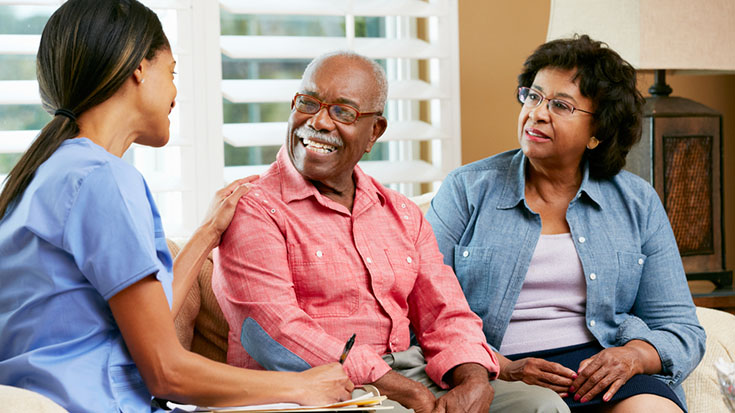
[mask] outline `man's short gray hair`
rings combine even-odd
[[[375,107],[381,112],[384,110],[387,98],[388,88],[388,83],[385,71],[381,65],[374,60],[352,51],[346,50],[338,50],[323,54],[313,59],[307,66],[302,77],[314,69],[325,60],[335,57],[342,57],[357,60],[366,63],[371,67],[378,92],[376,98]],[[375,110],[375,108],[371,108],[368,110]]]

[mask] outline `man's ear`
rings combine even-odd
[[[373,123],[372,127],[372,131],[371,138],[366,148],[366,153],[369,153],[376,142],[385,131],[387,127],[387,120],[382,116],[377,116]]]

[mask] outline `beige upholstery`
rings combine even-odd
[[[22,412],[45,413],[66,413],[68,412],[56,403],[44,396],[35,392],[20,388],[8,386],[0,385],[0,412]]]
[[[213,272],[212,256],[211,253],[203,265],[197,280],[191,288],[184,304],[175,320],[176,329],[179,340],[185,348],[216,361],[226,362],[226,358],[228,342],[227,336],[229,328],[227,323],[214,295],[211,285],[212,272]],[[169,239],[168,244],[173,258],[178,254],[180,247],[174,242]]]
[[[728,413],[729,410],[719,388],[714,364],[720,357],[731,363],[735,361],[735,316],[725,312],[707,308],[697,307],[697,315],[707,335],[705,356],[701,363],[683,383],[684,388],[690,413]]]

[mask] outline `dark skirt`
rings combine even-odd
[[[563,399],[573,412],[584,412],[588,406],[594,409],[595,405],[619,401],[638,394],[652,394],[672,400],[686,413],[686,408],[673,391],[666,383],[652,376],[639,374],[634,376],[623,385],[613,396],[609,402],[603,402],[602,397],[605,391],[600,392],[596,397],[589,401],[582,403],[573,399],[573,395]],[[560,348],[506,356],[510,361],[528,357],[538,358],[558,363],[566,367],[576,371],[582,361],[602,351],[603,347],[596,342],[592,342],[583,344]]]

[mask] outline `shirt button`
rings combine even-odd
[[[409,264],[412,263],[412,259],[410,256],[406,258],[406,260]]]
[[[580,243],[584,243],[586,241],[585,237],[579,237],[578,239]]]
[[[271,213],[275,213],[276,211],[276,209],[271,209],[270,211]]]
[[[466,250],[462,253],[463,257],[467,257],[469,256],[469,252]]]
[[[597,277],[595,273],[591,273],[589,276],[589,277],[591,280],[595,280]]]
[[[402,203],[401,206],[402,208],[406,208],[406,204],[404,203]]]
[[[639,258],[638,260],[638,264],[641,265],[643,265],[644,261],[642,258]]]
[[[366,259],[367,263],[370,263],[368,264],[372,263],[372,261],[370,257],[367,257]]]
[[[594,327],[596,324],[595,320],[591,320],[589,324],[590,324],[591,327]]]
[[[319,251],[316,251],[316,256],[318,257],[322,257],[323,255],[322,251],[321,250],[317,250]]]
[[[408,215],[404,215],[403,218],[405,219],[409,219],[409,216]]]

